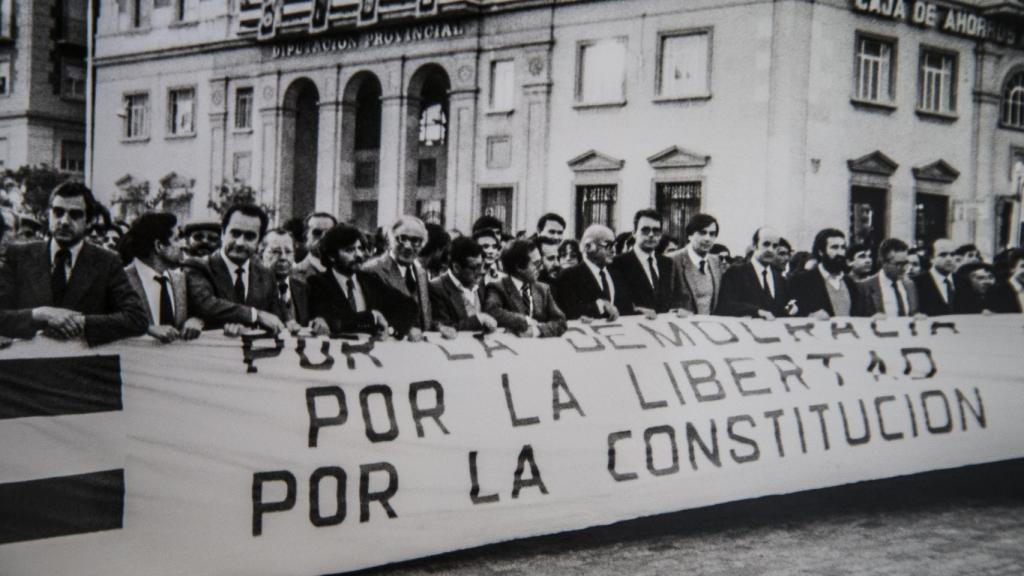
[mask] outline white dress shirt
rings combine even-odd
[[[881,286],[883,306],[884,312],[889,315],[897,315],[899,308],[896,290],[903,301],[906,315],[910,315],[910,304],[902,279],[896,281],[896,289],[893,288],[893,281],[883,272],[879,274]]]
[[[929,272],[938,290],[943,301],[948,305],[950,300],[947,297],[945,282],[948,280],[951,290],[956,289],[951,276],[944,276],[940,274],[932,267]]]
[[[366,302],[359,281],[352,277],[352,293],[349,292],[348,282],[351,277],[341,274],[336,270],[332,269],[333,274],[340,287],[354,307],[357,312],[362,312],[367,309]]]
[[[237,270],[239,266],[230,260],[222,248],[219,253],[225,264],[228,270],[232,285],[233,287],[237,279]],[[246,298],[248,297],[251,257],[241,264],[242,270],[242,282]]]
[[[764,283],[765,278],[767,278],[768,288],[769,292],[774,299],[776,292],[774,282],[773,270],[768,266],[763,265],[756,257],[752,257],[751,260],[759,283],[763,289],[765,288]],[[765,270],[767,270],[767,275],[763,274]]]
[[[80,241],[70,248],[68,250],[70,254],[65,267],[66,275],[65,277],[70,281],[71,273],[83,246],[84,241]],[[60,248],[59,244],[54,240],[52,238],[50,242],[49,253],[51,273],[52,273],[57,252]]]
[[[583,260],[592,274],[599,288],[600,288],[602,283],[601,274],[603,273],[609,289],[609,294],[610,298],[609,303],[613,303],[615,299],[615,289],[614,284],[608,271],[607,267],[601,269],[585,257],[584,256]]]
[[[171,301],[172,311],[176,309],[176,303],[174,299],[173,287],[170,283],[170,277],[167,272],[159,273],[137,258],[134,263],[142,285],[145,297],[149,307],[151,318],[151,324],[160,324],[160,303],[161,283],[154,278],[162,276],[168,278],[168,293]]]
[[[693,248],[693,244],[689,243],[685,248],[690,259],[697,267],[699,273],[701,268],[701,263],[703,262],[704,273],[709,273],[707,256],[700,256]]]
[[[475,284],[470,288],[465,287],[453,273],[449,270],[447,274],[452,283],[459,289],[467,315],[471,317],[479,313],[481,307],[478,294],[479,284]]]
[[[650,266],[647,259],[651,256],[654,269],[660,279],[661,272],[658,266],[658,260],[656,252],[645,253],[640,249],[639,244],[635,244],[633,250],[637,258],[638,258],[652,288],[657,288],[651,275]]]

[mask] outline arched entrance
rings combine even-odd
[[[405,214],[416,214],[426,222],[445,225],[445,206],[447,187],[447,175],[449,130],[449,101],[450,79],[444,69],[437,64],[429,64],[419,68],[409,83],[407,117],[406,189],[404,209]]]
[[[315,206],[318,154],[319,108],[319,94],[315,84],[310,79],[303,78],[293,81],[286,91],[283,104],[281,182],[279,200],[279,217],[283,220],[293,217],[301,217],[313,210]]]
[[[341,150],[342,189],[350,201],[349,220],[363,230],[374,231],[378,224],[378,211],[381,129],[381,102],[382,88],[377,76],[369,72],[360,72],[353,77],[346,86],[343,99],[344,115],[347,119],[343,125]]]

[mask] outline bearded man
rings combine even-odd
[[[838,316],[866,316],[866,302],[862,292],[858,287],[855,280],[847,274],[846,241],[845,235],[837,229],[827,228],[817,233],[812,248],[813,256],[818,262],[817,268],[796,273],[790,281],[790,296],[796,300],[798,314],[822,320]]]

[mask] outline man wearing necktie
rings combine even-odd
[[[299,275],[293,273],[295,265],[294,254],[295,241],[290,232],[281,227],[267,232],[261,244],[261,262],[273,273],[280,300],[280,307],[277,313],[291,332],[296,332],[309,321],[308,304],[308,285]]]
[[[502,265],[507,275],[500,280],[487,285],[484,306],[485,311],[494,318],[499,326],[521,337],[542,337],[559,336],[566,331],[566,317],[556,303],[549,286],[537,280],[542,266],[542,260],[536,243],[528,240],[516,240],[506,247],[501,256]]]
[[[629,308],[636,313],[650,316],[675,310],[683,315],[688,313],[687,297],[682,291],[673,261],[668,257],[657,254],[656,249],[662,236],[662,215],[653,209],[645,209],[637,212],[634,217],[634,235],[635,241],[633,249],[616,256],[610,266],[621,280],[622,287],[629,296]]]
[[[614,252],[614,234],[608,227],[598,224],[593,224],[584,231],[581,240],[581,246],[583,257],[581,262],[562,271],[553,287],[556,301],[569,320],[584,318],[603,318],[614,322],[620,315],[628,315],[632,312],[627,291],[617,271],[613,272],[610,266]]]
[[[117,254],[84,241],[89,222],[96,211],[96,203],[90,189],[80,182],[67,182],[56,187],[50,195],[48,222],[51,240],[10,245],[0,269],[0,335],[18,338],[32,338],[41,329],[47,336],[61,340],[83,339],[91,346],[145,333],[148,322],[141,300],[130,284]]]
[[[188,316],[186,279],[183,272],[178,269],[184,258],[183,249],[184,239],[179,235],[176,216],[169,213],[147,213],[140,216],[133,224],[125,238],[126,247],[133,260],[125,269],[129,280],[145,306],[149,319],[148,334],[165,343],[179,339],[190,340],[199,336],[205,325],[201,319]]]
[[[385,284],[394,288],[415,305],[417,312],[416,320],[408,333],[408,339],[415,341],[422,339],[422,332],[433,327],[428,285],[429,278],[427,272],[418,261],[418,257],[426,242],[427,236],[426,226],[419,218],[412,216],[401,216],[391,227],[388,233],[389,248],[388,252],[366,263],[363,269],[376,276]]]
[[[483,250],[476,241],[468,237],[459,237],[452,242],[450,250],[450,269],[444,274],[430,281],[430,299],[435,327],[447,338],[453,338],[457,331],[492,332],[497,328],[497,321],[484,311],[482,303],[483,290],[480,283],[484,270]]]
[[[917,292],[914,282],[906,278],[906,271],[909,266],[908,246],[901,240],[892,238],[884,240],[879,246],[878,257],[882,268],[876,273],[860,283],[867,300],[868,315],[903,316],[914,316],[919,314]]]
[[[723,268],[720,258],[710,252],[719,235],[719,224],[716,218],[708,214],[699,213],[692,216],[687,222],[684,231],[687,241],[684,247],[668,254],[675,266],[679,279],[679,283],[684,294],[690,311],[702,315],[711,315],[717,304]]]
[[[956,263],[954,253],[956,247],[952,240],[943,238],[934,241],[930,248],[930,268],[913,278],[919,298],[920,312],[929,316],[949,315],[954,313],[957,297],[955,279]]]
[[[730,267],[722,276],[722,282],[716,314],[732,316],[746,316],[771,320],[777,317],[795,315],[798,311],[795,301],[790,300],[787,283],[784,277],[773,265],[776,260],[775,251],[779,243],[779,234],[771,228],[764,227],[758,229],[753,236],[753,252],[749,261],[737,266]]]
[[[222,246],[220,250],[201,259],[190,260],[185,263],[188,291],[188,308],[205,321],[207,328],[224,328],[230,332],[236,332],[244,325],[259,325],[275,334],[287,328],[277,314],[280,310],[280,295],[273,274],[254,258],[261,238],[265,234],[269,220],[265,212],[257,206],[249,204],[235,204],[227,209],[222,219]]]
[[[414,303],[399,290],[383,283],[378,277],[363,270],[366,257],[365,240],[361,232],[353,226],[342,223],[331,228],[323,235],[319,245],[322,260],[327,269],[309,277],[310,326],[315,334],[322,335],[354,333],[387,334],[391,327],[399,337],[407,331],[417,319],[417,309]]]

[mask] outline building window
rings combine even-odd
[[[1003,92],[1003,96],[1001,120],[1003,125],[1015,128],[1024,128],[1024,71],[1015,73],[1008,81]]]
[[[86,87],[86,72],[85,67],[79,64],[62,63],[61,88],[61,93],[63,98],[74,100],[84,100]]]
[[[661,214],[666,225],[665,234],[673,238],[679,243],[685,242],[684,234],[686,222],[694,215],[700,212],[701,200],[701,182],[697,181],[689,182],[661,182],[656,184],[656,209]]]
[[[850,205],[850,229],[849,240],[851,244],[860,243],[866,243],[876,248],[886,236],[887,230],[887,217],[888,193],[886,189],[861,186],[853,186],[851,190]]]
[[[600,224],[615,230],[614,212],[617,195],[617,186],[613,184],[603,184],[601,185],[580,185],[576,187],[576,237],[581,237],[584,230],[592,224]]]
[[[944,195],[918,192],[915,196],[915,241],[917,246],[928,247],[936,239],[948,237],[948,230],[949,198]]]
[[[172,136],[185,136],[194,134],[195,93],[193,88],[186,88],[182,89],[173,89],[169,91],[168,100],[168,134]]]
[[[513,189],[510,187],[493,187],[481,189],[481,215],[493,216],[503,223],[503,230],[512,230]]]
[[[420,116],[419,135],[419,142],[425,146],[439,146],[444,145],[446,133],[447,118],[442,103],[433,103],[423,108]]]
[[[236,89],[234,124],[235,130],[250,130],[252,126],[253,96],[253,87],[245,87]]]
[[[658,60],[657,94],[658,98],[697,98],[710,96],[710,33],[706,31],[698,32],[663,35],[660,42]]]
[[[416,207],[417,215],[425,224],[436,224],[444,226],[444,210],[445,204],[444,200],[438,199],[425,199],[416,201]]]
[[[186,0],[173,0],[174,16],[175,21],[181,22],[186,20],[187,14],[187,9]]]
[[[132,28],[140,28],[149,25],[149,4],[150,0],[127,0],[130,4],[130,23]],[[118,6],[122,5],[119,1]]]
[[[417,181],[417,186],[433,186],[436,184],[437,176],[437,166],[436,159],[432,158],[422,158],[418,160]]]
[[[11,62],[8,60],[4,61],[0,61],[0,96],[8,96],[11,92]]]
[[[858,35],[856,51],[856,86],[855,99],[864,102],[889,104],[893,102],[895,95],[894,80],[895,72],[893,65],[896,45],[894,41],[868,36]]]
[[[490,110],[495,111],[511,111],[514,107],[514,60],[501,60],[491,62],[490,91]]]
[[[147,93],[138,93],[124,96],[125,119],[124,126],[124,137],[127,139],[143,139],[149,137],[149,102]]]
[[[355,165],[354,184],[356,188],[372,188],[376,185],[377,161],[357,161]]]
[[[85,157],[85,149],[84,142],[77,141],[61,140],[60,168],[62,171],[80,173],[84,171]]]
[[[626,47],[625,40],[617,38],[598,41],[580,43],[578,51],[576,101],[581,104],[622,104],[625,100],[625,63]]]
[[[922,49],[920,59],[918,109],[922,111],[941,114],[952,114],[956,112],[956,93],[957,59],[955,54],[927,49]]]

